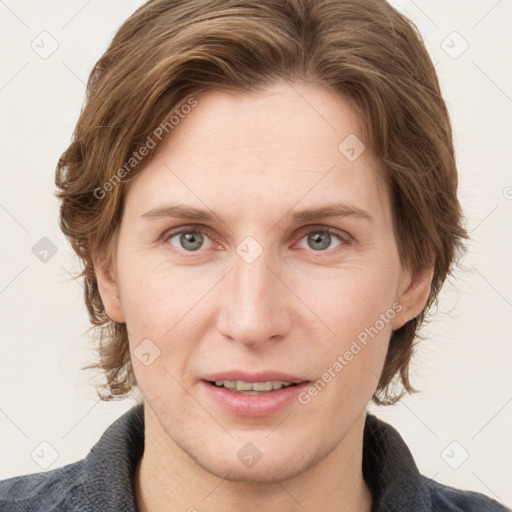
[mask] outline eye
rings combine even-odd
[[[187,229],[185,228],[178,231],[169,232],[164,235],[163,239],[179,251],[192,252],[197,251],[203,247],[204,242],[208,240],[211,241],[207,234],[204,231],[196,229]]]
[[[184,252],[191,253],[200,251],[202,249],[210,249],[213,243],[206,230],[195,227],[184,227],[164,233],[162,238],[165,243],[168,243],[179,252]],[[350,243],[350,236],[329,227],[317,227],[308,231],[300,240],[306,239],[307,247],[301,247],[319,252],[329,252],[324,249],[334,249],[342,245]],[[334,242],[333,237],[338,240],[338,244],[333,247],[330,245]]]
[[[310,230],[301,240],[301,241],[305,239],[308,246],[305,248],[310,248],[316,251],[328,252],[324,249],[333,249],[338,247],[344,243],[348,243],[348,235],[343,235],[336,230],[326,227],[320,227]],[[330,246],[333,241],[333,236],[339,241],[338,245],[331,247]]]

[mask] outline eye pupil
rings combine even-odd
[[[323,233],[319,232],[315,232],[308,236],[308,243],[311,243],[313,250],[321,250],[327,248],[330,244],[330,233],[326,232]],[[315,248],[314,244],[317,244],[320,243],[320,247],[316,246]],[[323,236],[323,242],[321,241]]]
[[[202,246],[203,238],[202,234],[194,231],[189,233],[185,233],[180,236],[180,243],[182,247],[188,250],[194,251],[198,250]],[[187,247],[187,243],[191,243],[192,247],[188,246]]]

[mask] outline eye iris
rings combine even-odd
[[[180,236],[180,243],[184,248],[193,251],[199,250],[202,245],[203,241],[203,237],[201,233],[195,232],[191,232],[189,233],[185,233]],[[192,247],[188,246],[187,247],[187,243],[191,243]]]
[[[316,232],[309,235],[308,238],[308,243],[311,243],[313,250],[319,250],[327,248],[330,244],[330,240],[331,236],[329,232]],[[313,245],[318,243],[320,243],[320,247],[316,246]],[[323,236],[323,242],[321,241]]]

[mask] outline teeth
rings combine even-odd
[[[244,382],[242,381],[236,381],[236,389],[242,391],[248,391],[255,390],[257,389],[253,389],[253,384]]]
[[[231,390],[236,391],[247,391],[266,392],[279,389],[283,387],[287,387],[291,385],[291,382],[276,381],[258,382],[253,383],[241,381],[217,380],[214,384],[219,387],[224,387]]]

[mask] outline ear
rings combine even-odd
[[[116,279],[109,265],[105,255],[97,255],[92,257],[99,291],[104,307],[109,318],[118,323],[124,323],[125,321],[124,314],[122,309],[119,295],[119,291]]]
[[[394,317],[392,323],[392,329],[397,330],[410,320],[419,315],[423,310],[426,304],[431,291],[431,286],[434,269],[430,266],[412,273],[408,271],[404,271],[403,277],[400,285],[399,294],[396,300],[403,307]]]

